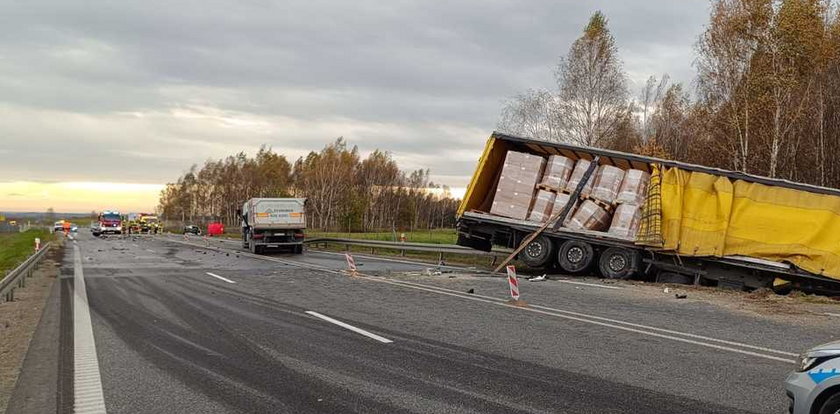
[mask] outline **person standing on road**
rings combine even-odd
[[[65,221],[62,223],[62,227],[65,238],[66,237],[69,235],[71,227],[71,223],[69,221]]]

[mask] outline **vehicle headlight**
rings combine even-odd
[[[814,366],[818,359],[818,358],[812,356],[808,353],[804,353],[799,355],[796,360],[796,371],[801,372],[807,371]]]
[[[840,357],[840,350],[822,350],[818,351],[809,351],[798,356],[796,360],[796,370],[799,372],[807,371],[829,360]]]

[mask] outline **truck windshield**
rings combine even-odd
[[[102,220],[120,220],[121,218],[121,216],[117,214],[103,214],[102,216]]]

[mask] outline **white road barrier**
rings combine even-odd
[[[348,267],[348,271],[352,274],[356,274],[357,272],[357,268],[354,259],[350,253],[345,253],[345,257],[347,262]]]
[[[516,273],[515,266],[509,264],[506,268],[510,291],[511,296],[514,301],[519,301],[520,297],[518,282]]]

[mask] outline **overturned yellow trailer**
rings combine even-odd
[[[604,232],[567,228],[560,225],[562,219],[552,223],[519,254],[526,263],[569,273],[581,273],[596,268],[606,277],[642,276],[664,281],[746,288],[770,287],[783,280],[806,291],[840,292],[840,190],[614,151],[532,140],[494,132],[489,139],[458,211],[458,244],[484,250],[496,245],[513,248],[542,227],[537,223],[489,214],[506,155],[510,151],[542,156],[561,155],[572,160],[587,160],[624,169],[638,169],[650,174],[649,188],[641,208],[641,222],[635,238],[620,237]],[[568,204],[579,200],[578,192]]]

